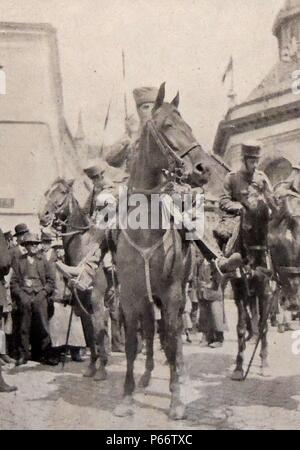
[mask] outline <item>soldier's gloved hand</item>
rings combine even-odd
[[[245,210],[249,210],[250,209],[250,205],[248,201],[249,200],[244,199],[246,200],[244,200],[241,202],[241,206],[240,213],[241,213],[244,207]]]

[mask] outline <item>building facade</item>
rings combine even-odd
[[[229,109],[224,120],[220,122],[216,135],[213,147],[213,152],[222,157],[227,164],[233,169],[237,169],[240,165],[241,155],[241,142],[248,139],[258,140],[263,144],[265,160],[276,161],[277,173],[270,173],[274,182],[278,181],[278,177],[286,177],[284,157],[293,163],[300,163],[300,36],[300,0],[287,0],[284,7],[277,15],[273,28],[273,33],[278,42],[279,56],[276,64],[258,86],[251,93],[246,101]]]
[[[0,192],[0,227],[5,230],[12,229],[15,224],[23,221],[37,231],[38,225],[36,216],[42,195],[53,181],[59,176],[73,177],[80,171],[73,139],[65,121],[63,111],[63,96],[56,33],[55,29],[49,24],[0,23],[0,64],[5,77],[5,91],[0,91],[0,169],[1,173]]]

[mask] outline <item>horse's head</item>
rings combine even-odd
[[[65,180],[59,177],[45,193],[43,200],[43,205],[41,205],[40,210],[38,214],[41,226],[46,227],[52,225],[55,221],[63,221],[67,218],[70,213],[70,211],[73,195],[72,187],[73,187],[74,180]]]
[[[178,111],[179,101],[179,92],[170,103],[164,102],[165,92],[165,82],[160,87],[152,112],[152,118],[145,126],[144,130],[149,131],[160,149],[159,153],[155,156],[155,164],[158,169],[168,169],[172,168],[182,173],[191,180],[192,176],[195,184],[202,185],[208,181],[209,177],[209,169],[201,165],[199,154],[199,149],[202,150],[200,146],[193,135],[191,128],[183,119]]]
[[[247,198],[244,204],[242,215],[242,223],[243,241],[247,249],[248,248],[264,248],[267,244],[268,225],[270,218],[270,212],[269,207],[262,193],[251,185],[248,190]]]
[[[292,219],[300,225],[300,194],[289,191],[285,197],[283,199],[283,205],[287,215],[290,219]]]

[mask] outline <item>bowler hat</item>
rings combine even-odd
[[[23,241],[22,239],[21,245],[24,246],[27,244],[39,244],[41,242],[37,234],[34,234],[29,232],[25,237],[24,235]]]
[[[29,230],[26,224],[24,223],[20,223],[22,224],[17,224],[15,227],[15,232],[14,236],[18,236],[26,233],[29,233]]]
[[[43,231],[41,235],[41,241],[44,242],[52,242],[53,238],[53,236],[49,233]]]
[[[255,141],[248,141],[243,143],[242,144],[242,155],[245,157],[260,158],[261,154],[261,145],[259,142]]]
[[[99,168],[98,166],[91,166],[84,169],[85,174],[91,179],[92,179],[98,176],[103,174],[104,172],[104,170]]]

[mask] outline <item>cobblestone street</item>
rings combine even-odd
[[[165,364],[165,359],[156,342],[156,365],[150,387],[145,391],[138,388],[135,395],[136,409],[134,418],[119,418],[114,416],[113,411],[116,405],[120,402],[125,371],[125,358],[123,354],[112,354],[108,368],[109,375],[107,381],[97,382],[82,377],[82,373],[88,362],[80,363],[68,362],[63,373],[60,366],[53,368],[31,362],[20,368],[7,368],[4,375],[8,383],[17,385],[19,389],[15,394],[0,394],[1,410],[0,429],[7,429],[184,429],[300,429],[300,356],[292,355],[292,332],[278,334],[276,329],[271,328],[269,334],[269,344],[270,364],[272,376],[264,379],[259,374],[259,356],[256,357],[248,379],[244,382],[235,382],[230,379],[235,357],[236,347],[235,326],[236,314],[234,305],[229,301],[226,306],[230,327],[224,347],[219,349],[199,348],[199,335],[193,337],[193,344],[184,344],[184,352],[188,377],[185,389],[185,401],[187,405],[187,420],[178,422],[169,421],[167,415],[170,398],[168,388],[168,368]],[[140,376],[143,370],[145,355],[139,355],[136,364],[136,380]],[[253,345],[248,345],[247,354],[248,360],[253,349]]]

